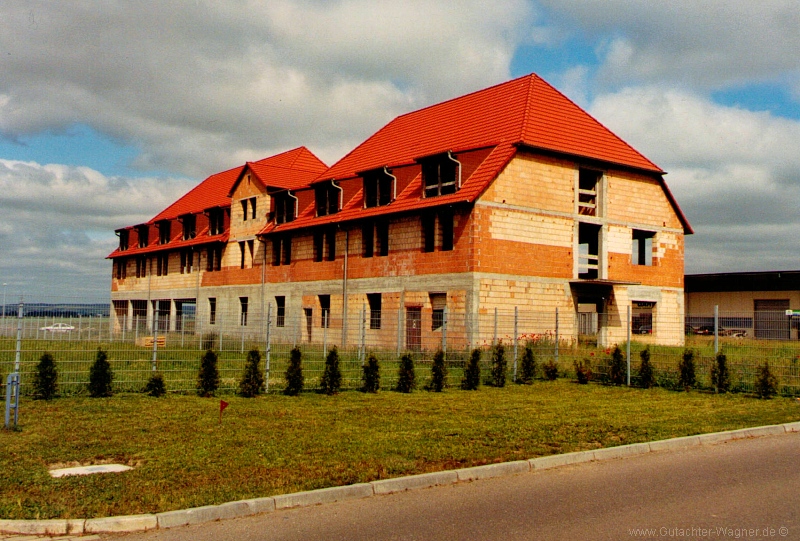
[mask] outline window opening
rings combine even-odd
[[[240,269],[244,269],[245,267],[245,256],[246,252],[245,243],[244,241],[241,241],[237,244],[239,245],[240,253]]]
[[[166,244],[170,242],[171,236],[171,223],[168,221],[163,221],[158,224],[159,232],[159,244]]]
[[[123,258],[121,258],[116,261],[116,276],[117,280],[120,280],[126,278],[126,273],[127,261]]]
[[[188,240],[196,238],[196,215],[187,215],[182,218],[183,234],[183,240]]]
[[[217,271],[221,270],[222,248],[221,246],[212,246],[207,249],[207,271]]]
[[[314,248],[313,260],[316,262],[322,262],[324,255],[324,233],[321,231],[316,231],[313,236],[313,250]]]
[[[216,306],[217,308],[216,298],[208,298],[209,306],[209,324],[214,325],[216,322]]]
[[[280,225],[281,224],[290,222],[295,219],[295,203],[296,199],[289,191],[277,193],[273,197],[275,222]]]
[[[128,250],[129,246],[129,230],[121,230],[118,232],[119,238],[119,250],[122,251]]]
[[[425,187],[424,192],[425,197],[432,197],[455,193],[460,187],[460,163],[449,153],[421,160],[423,181]]]
[[[248,217],[248,199],[244,199],[240,201],[242,209],[242,219],[243,221],[247,221]]]
[[[579,169],[579,176],[578,205],[578,213],[587,216],[598,216],[597,207],[598,209],[598,186],[602,173],[596,171],[584,169]]]
[[[656,302],[636,301],[632,302],[631,319],[631,331],[635,334],[653,334],[653,315]]]
[[[430,293],[430,300],[432,308],[432,330],[437,330],[443,326],[444,318],[444,313],[446,305],[446,294],[442,293]]]
[[[240,303],[240,326],[247,326],[248,308],[248,301],[249,301],[248,297],[239,297]]]
[[[193,260],[193,250],[185,250],[181,252],[181,274],[186,274],[191,273]]]
[[[209,235],[213,236],[221,234],[224,232],[224,210],[220,208],[216,208],[210,210],[208,214],[209,218]]]
[[[375,223],[377,246],[377,252],[379,256],[388,256],[389,250],[389,223],[385,221]]]
[[[138,247],[141,248],[147,247],[149,244],[149,227],[145,225],[137,227]]]
[[[143,278],[147,276],[147,265],[148,261],[146,257],[139,257],[136,261],[136,278]]]
[[[256,197],[255,197],[250,198],[251,219],[255,220],[256,219],[257,211],[257,201]]]
[[[320,295],[318,296],[321,309],[321,327],[326,328],[330,328],[330,295]]]
[[[276,319],[276,327],[285,327],[285,296],[276,296],[275,298],[277,310]]]
[[[169,258],[169,254],[159,254],[157,257],[157,276],[168,276]]]
[[[339,202],[341,188],[337,186],[331,181],[315,186],[315,198],[316,202],[317,216],[324,216],[337,213],[340,209]]]
[[[453,250],[454,244],[454,217],[453,212],[449,209],[439,212],[439,223],[442,241],[441,248],[442,251],[449,251]]]
[[[368,172],[363,177],[364,195],[365,193],[364,202],[366,208],[387,205],[395,199],[395,194],[396,178],[388,172],[387,167],[381,170]]]
[[[367,258],[371,258],[374,254],[374,224],[371,222],[363,225],[362,228],[362,243],[363,257]]]
[[[578,268],[579,278],[584,279],[595,279],[599,277],[599,238],[601,229],[600,225],[584,223],[579,223],[578,240],[579,245],[578,254]]]
[[[331,229],[325,232],[326,250],[326,259],[329,261],[334,261],[336,256],[336,229]]]
[[[653,260],[653,248],[654,232],[638,230],[634,229],[632,233],[632,265],[652,266]]]
[[[435,214],[431,213],[425,213],[421,217],[423,240],[423,252],[433,252],[435,249]]]
[[[379,330],[381,327],[382,293],[368,293],[367,297],[370,310],[370,329],[375,330]]]

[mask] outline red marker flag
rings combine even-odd
[[[220,400],[220,407],[219,420],[219,424],[221,424],[222,420],[223,411],[227,408],[229,404],[223,400]]]

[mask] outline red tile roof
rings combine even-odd
[[[327,170],[329,167],[304,147],[299,147],[298,149],[256,162],[247,162],[246,166],[266,187],[285,189],[295,189],[309,185],[314,179]],[[228,194],[229,197],[235,188],[235,183]],[[239,176],[244,173],[243,169]]]
[[[503,143],[514,143],[658,173],[663,171],[534,73],[526,76],[397,117],[331,167],[318,180],[353,177],[358,172],[380,167],[409,163],[418,158],[451,150],[485,147]]]
[[[215,207],[229,207],[231,203],[229,194],[246,166],[250,167],[262,180],[266,185],[277,187],[305,186],[328,167],[304,146],[289,151],[219,173],[210,176],[146,223],[150,225],[163,220],[173,220],[183,215],[200,213],[207,209]],[[217,242],[227,242],[228,232],[221,235],[209,236],[207,226],[191,240],[173,240],[166,244],[153,244],[144,248],[132,247],[125,251],[115,250],[107,258],[124,257]],[[130,227],[122,229],[134,229]]]
[[[445,205],[474,202],[514,155],[517,149],[513,145],[505,143],[495,147],[467,179],[462,179],[462,187],[456,193],[422,199],[422,183],[421,174],[417,175],[403,191],[397,194],[397,198],[387,205],[367,208],[363,208],[362,190],[344,204],[344,208],[338,213],[321,217],[315,217],[315,205],[311,204],[300,210],[298,217],[293,221],[276,226],[274,223],[270,223],[259,233],[263,235],[295,230],[311,226],[317,226],[359,219],[371,218],[376,216],[400,213]]]

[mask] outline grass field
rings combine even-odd
[[[477,392],[450,390],[443,393],[416,392],[408,395],[387,391],[372,396],[350,391],[331,397],[309,392],[295,398],[275,394],[250,400],[232,396],[222,424],[218,424],[219,400],[172,394],[158,399],[136,394],[123,394],[105,399],[66,397],[48,402],[24,400],[22,405],[20,431],[0,431],[0,518],[80,518],[157,512],[454,468],[702,433],[800,420],[800,402],[784,398],[761,400],[743,396],[576,384],[561,380],[500,389],[483,387]],[[132,464],[136,468],[124,473],[51,479],[48,467],[109,462]]]

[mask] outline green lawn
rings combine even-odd
[[[20,431],[0,431],[0,519],[90,517],[157,512],[412,474],[709,432],[800,420],[800,402],[784,398],[761,400],[741,395],[717,395],[577,384],[562,380],[500,389],[483,387],[477,392],[450,390],[440,394],[419,391],[408,395],[385,390],[375,396],[349,391],[332,397],[309,392],[297,397],[274,395],[252,399],[225,396],[230,403],[222,424],[218,425],[219,400],[173,394],[161,399],[127,393],[107,399],[72,397],[47,402],[23,400]],[[137,466],[127,473],[51,479],[46,470],[56,464],[72,465],[112,460]]]

